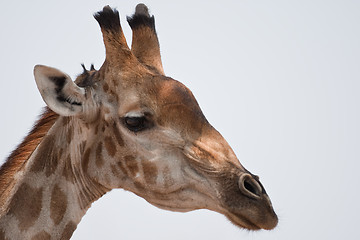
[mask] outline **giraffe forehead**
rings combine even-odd
[[[161,76],[155,77],[148,77],[141,82],[137,81],[133,81],[133,85],[120,88],[116,91],[119,96],[119,115],[123,116],[127,113],[132,112],[133,115],[136,115],[136,112],[141,110],[144,112],[152,110],[154,114],[161,114],[163,109],[167,109],[169,105],[174,105],[181,106],[199,115],[203,116],[200,108],[195,98],[190,90],[183,84],[173,79]]]
[[[208,123],[191,91],[184,85],[179,82],[173,80],[164,83],[159,89],[158,93],[159,111],[159,123],[165,125],[170,125],[179,127],[183,131],[194,132],[192,133],[201,134],[202,128],[208,125]]]
[[[172,79],[168,78],[163,80],[152,89],[150,89],[151,94],[155,95],[153,102],[155,106],[154,107],[158,112],[158,114],[164,117],[169,116],[169,108],[180,117],[184,114],[187,118],[191,117],[190,115],[196,116],[201,116],[201,118],[205,118],[195,98],[190,90],[186,86],[179,82]],[[189,112],[191,114],[186,116]]]
[[[171,79],[164,81],[158,86],[157,93],[159,100],[166,104],[177,103],[181,103],[185,105],[191,106],[194,105],[198,107],[196,100],[191,92],[186,86],[179,82],[175,80]]]

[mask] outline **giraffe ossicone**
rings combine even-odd
[[[243,167],[227,142],[207,121],[191,91],[178,81],[165,76],[161,60],[159,44],[154,23],[154,17],[150,16],[146,5],[139,4],[135,14],[127,19],[134,33],[131,49],[127,45],[121,26],[118,12],[108,6],[94,15],[101,28],[107,57],[98,71],[93,67],[85,71],[73,82],[68,75],[57,69],[41,65],[35,66],[34,73],[37,86],[47,106],[43,114],[21,144],[12,153],[0,169],[0,239],[69,239],[91,204],[112,189],[121,188],[133,192],[159,208],[183,212],[199,209],[208,209],[221,213],[237,226],[251,230],[272,229],[277,225],[278,220],[268,196],[258,178]]]

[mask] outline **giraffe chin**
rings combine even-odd
[[[233,224],[241,228],[254,231],[263,229],[266,230],[270,230],[274,229],[277,225],[278,223],[278,219],[276,215],[277,214],[271,215],[266,216],[268,217],[263,217],[259,219],[258,217],[254,215],[245,216],[242,214],[238,213],[234,213],[226,212],[228,213],[223,213]]]
[[[260,227],[255,224],[243,216],[237,216],[229,213],[224,215],[235,225],[239,227],[244,228],[250,230],[254,230],[254,231],[262,229],[262,227]],[[268,230],[270,230],[269,228]]]

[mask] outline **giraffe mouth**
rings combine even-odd
[[[263,229],[251,221],[247,218],[241,215],[237,215],[229,213],[225,213],[227,214],[224,214],[233,224],[242,228],[244,228],[250,230],[258,230]]]
[[[277,226],[278,222],[278,218],[272,208],[270,209],[267,208],[249,209],[248,204],[247,207],[243,209],[225,208],[221,213],[227,217],[233,224],[239,227],[244,228],[250,230],[258,230],[262,229],[267,230],[272,230]]]

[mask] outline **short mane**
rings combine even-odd
[[[48,131],[53,125],[57,119],[59,115],[54,112],[47,107],[45,107],[44,110],[39,119],[35,124],[30,132],[18,146],[10,155],[7,159],[5,163],[0,167],[0,208],[3,206],[6,196],[12,185],[14,174],[18,172],[24,165],[31,155]]]

